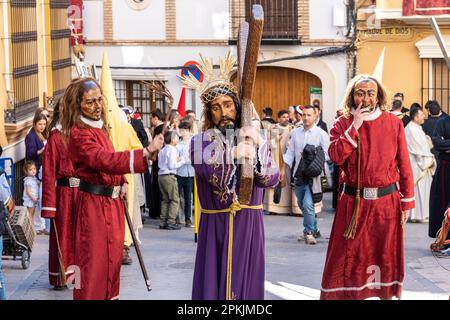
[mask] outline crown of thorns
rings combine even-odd
[[[220,59],[218,72],[215,72],[212,61],[213,60],[205,58],[200,54],[201,61],[199,63],[199,68],[204,76],[203,82],[198,81],[196,77],[192,73],[188,71],[188,76],[179,76],[181,79],[184,87],[188,87],[197,90],[200,94],[200,98],[205,105],[220,96],[225,95],[230,93],[237,94],[236,88],[230,80],[230,78],[235,61],[229,52],[225,57]]]

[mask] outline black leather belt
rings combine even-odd
[[[392,193],[396,191],[397,187],[396,183],[383,187],[377,188],[361,188],[360,193],[360,197],[365,199],[368,200],[374,200]],[[342,193],[342,191],[346,194],[352,196],[356,196],[356,188],[347,184],[343,183],[340,190]]]
[[[120,186],[108,187],[100,185],[96,185],[92,184],[82,181],[80,181],[79,188],[79,190],[93,194],[98,195],[114,198],[118,197],[120,193]]]
[[[68,178],[63,178],[57,179],[57,186],[71,187],[74,188],[79,187],[80,181],[80,179],[72,177]]]

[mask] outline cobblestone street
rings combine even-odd
[[[302,218],[291,216],[265,215],[266,241],[266,299],[307,300],[318,299],[329,234],[334,215],[330,210],[325,209],[319,216],[319,225],[322,235],[316,246],[310,246],[297,240],[301,227]],[[132,266],[122,266],[121,283],[121,299],[158,300],[181,299],[190,299],[196,246],[192,228],[184,228],[180,231],[159,230],[157,221],[147,219],[140,234],[145,262],[150,275],[153,290],[147,293],[134,249],[131,250],[133,261]],[[428,250],[431,240],[427,236],[427,224],[413,224],[409,223],[406,230],[405,262],[406,270],[403,299],[449,299],[450,283],[449,271],[444,270],[439,264],[450,270],[450,259],[435,259]],[[4,267],[8,298],[14,300],[72,300],[72,291],[54,291],[48,283],[47,268],[47,245],[48,237],[40,235],[37,239],[29,270],[22,270],[20,261],[4,260]],[[325,196],[325,208],[331,208],[330,196],[328,192]]]

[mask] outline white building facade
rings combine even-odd
[[[258,81],[264,81],[255,87],[255,104],[258,110],[270,105],[276,111],[294,104],[310,104],[308,93],[311,87],[322,88],[323,119],[330,127],[333,123],[336,109],[341,102],[348,79],[348,67],[351,59],[345,49],[351,42],[347,20],[348,9],[343,0],[281,0],[265,1],[243,0],[84,0],[83,5],[83,31],[86,41],[86,63],[101,66],[103,51],[107,52],[119,102],[123,104],[133,104],[144,116],[144,124],[149,125],[149,113],[157,107],[165,109],[164,101],[144,88],[139,80],[153,80],[164,81],[174,98],[174,105],[176,109],[182,88],[178,76],[185,62],[199,59],[199,52],[218,63],[218,58],[230,51],[236,56],[236,38],[239,21],[248,18],[251,5],[257,3],[263,6],[265,13],[265,28],[259,59],[263,73],[257,76]],[[199,117],[202,107],[198,95],[188,90],[186,98],[186,109],[194,109]],[[327,50],[342,52],[328,55],[323,52]],[[320,56],[307,56],[316,51],[321,50]],[[264,63],[270,60],[276,60],[270,63]]]

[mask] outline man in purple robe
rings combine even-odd
[[[200,220],[197,251],[194,274],[192,298],[196,300],[260,300],[264,299],[264,280],[265,272],[264,245],[263,204],[264,189],[275,185],[278,181],[278,170],[271,156],[269,146],[256,129],[252,127],[246,127],[239,130],[239,137],[242,141],[236,145],[237,129],[240,125],[240,105],[233,85],[228,79],[212,81],[201,90],[201,99],[205,106],[204,115],[203,132],[193,137],[191,141],[191,161],[194,166],[202,215]],[[239,178],[239,163],[243,160],[254,162],[254,172],[253,189],[250,202],[247,206],[238,202]],[[254,145],[250,142],[249,137],[253,140]],[[228,72],[220,72],[221,76]]]

